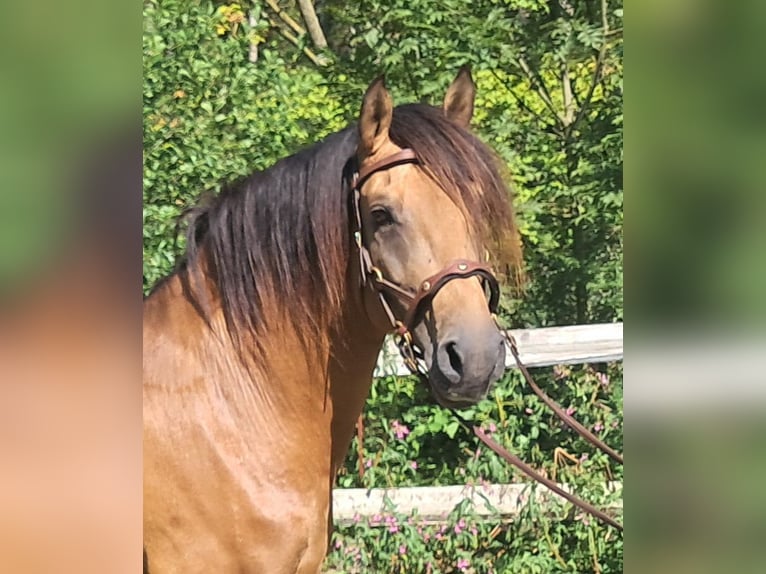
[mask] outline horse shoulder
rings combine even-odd
[[[326,550],[330,486],[323,487],[291,465],[302,463],[288,454],[295,439],[280,425],[271,425],[263,419],[263,412],[243,410],[241,398],[224,395],[244,387],[249,375],[240,368],[229,347],[220,343],[183,295],[178,282],[171,279],[144,303],[144,478],[145,542],[149,571],[155,574],[165,572],[318,572]]]

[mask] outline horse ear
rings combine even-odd
[[[374,154],[389,137],[389,129],[392,121],[393,105],[392,99],[385,86],[384,77],[380,76],[371,83],[366,92],[363,101],[360,114],[359,124],[360,146],[359,152],[362,157]]]
[[[447,118],[454,123],[464,128],[469,126],[473,113],[476,88],[471,76],[470,66],[463,66],[460,70],[457,76],[448,89],[444,101],[444,111]]]

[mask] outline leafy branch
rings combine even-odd
[[[568,140],[589,108],[592,101],[593,95],[596,87],[601,80],[603,69],[608,47],[608,38],[610,34],[609,25],[607,15],[607,0],[601,0],[601,8],[602,30],[603,38],[597,58],[595,69],[584,100],[580,106],[578,111],[572,122],[568,126],[566,130],[566,136]]]

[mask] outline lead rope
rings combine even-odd
[[[594,435],[585,427],[575,419],[569,415],[535,383],[528,370],[525,365],[521,362],[516,341],[514,337],[508,332],[498,326],[503,335],[509,347],[517,365],[521,371],[526,381],[535,393],[548,407],[554,411],[559,418],[571,427],[584,438],[618,463],[623,464],[623,457]]]
[[[623,532],[623,526],[607,514],[563,489],[556,483],[537,471],[486,434],[480,427],[469,422],[454,409],[450,409],[459,422],[472,431],[478,439],[499,456],[531,478],[538,482],[584,511],[618,530]],[[622,457],[589,432],[578,422],[563,411],[560,406],[537,386],[525,366],[521,361],[515,339],[498,325],[510,348],[516,362],[526,381],[541,400],[563,420],[591,443],[622,464]],[[421,356],[412,340],[410,332],[405,329],[403,333],[398,333],[397,345],[406,367],[426,385],[428,373],[418,360]]]
[[[471,424],[458,413],[452,410],[454,416],[466,427],[471,429],[477,438],[498,455],[534,480],[543,484],[549,489],[567,500],[585,512],[597,518],[603,522],[623,532],[623,526],[607,514],[563,489],[556,483],[543,475],[515,455],[511,453],[484,432],[479,426]]]

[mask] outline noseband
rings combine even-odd
[[[499,298],[499,285],[489,266],[475,261],[458,259],[452,262],[440,271],[423,280],[415,292],[385,277],[382,271],[373,264],[368,248],[364,244],[362,219],[360,205],[362,185],[375,173],[408,163],[421,163],[413,149],[406,148],[352,174],[351,185],[355,228],[353,234],[359,255],[362,287],[371,284],[377,293],[381,304],[397,336],[397,345],[406,365],[412,373],[427,381],[428,373],[419,360],[424,356],[413,341],[411,332],[422,319],[428,307],[441,289],[451,280],[478,277],[488,295],[488,307],[497,325],[496,314]],[[471,424],[453,410],[454,414],[463,425],[472,429],[475,435],[494,452],[526,474],[593,516],[621,531],[623,527],[610,516],[561,488],[557,484],[528,465],[497,443],[479,427]],[[623,463],[623,456],[611,449],[567,413],[535,384],[530,374],[520,359],[516,342],[512,336],[498,325],[525,379],[537,396],[578,433],[618,462]],[[386,298],[388,292],[408,304],[403,320],[398,320]]]
[[[489,291],[488,304],[491,314],[496,312],[499,299],[499,285],[489,266],[475,261],[460,259],[453,261],[440,271],[424,279],[414,292],[386,278],[381,270],[373,264],[368,248],[364,245],[363,226],[360,205],[362,187],[369,177],[376,173],[407,163],[420,163],[413,149],[406,148],[379,161],[355,173],[352,178],[353,207],[355,223],[354,238],[359,253],[361,280],[363,286],[370,282],[377,293],[382,306],[392,326],[399,338],[399,347],[409,347],[410,351],[405,356],[412,354],[413,345],[411,332],[422,319],[427,309],[439,291],[452,280],[477,277],[481,280],[485,289]],[[402,320],[397,319],[385,295],[390,294],[398,298],[408,307]]]

